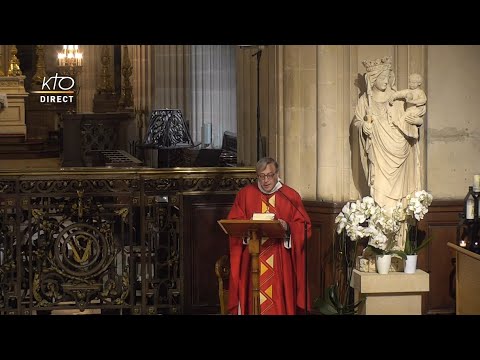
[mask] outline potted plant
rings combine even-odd
[[[415,192],[413,195],[408,195],[406,199],[407,203],[406,207],[397,206],[397,207],[394,211],[398,219],[406,225],[406,236],[405,240],[404,251],[407,257],[404,268],[405,273],[415,273],[416,269],[417,257],[418,252],[427,246],[432,239],[432,236],[420,242],[419,241],[419,237],[418,222],[422,220],[433,200],[433,196],[424,190]]]
[[[352,293],[350,285],[357,258],[361,251],[359,245],[368,239],[367,249],[371,249],[375,254],[388,256],[395,254],[403,258],[405,254],[394,245],[395,234],[399,228],[398,223],[382,208],[375,203],[372,197],[367,196],[359,200],[347,202],[335,220],[337,236],[333,249],[334,256],[335,282],[326,289],[324,298],[316,299],[314,305],[322,314],[354,314],[360,303],[352,302]]]
[[[358,251],[358,239],[352,242],[347,239],[346,230],[338,234],[336,234],[332,253],[333,257],[332,261],[334,270],[334,282],[324,290],[324,297],[316,298],[313,305],[322,315],[352,315],[356,313],[358,307],[362,301],[354,303],[353,298],[353,292],[350,284]]]
[[[372,198],[368,196],[356,201],[347,202],[335,220],[337,236],[333,246],[335,278],[334,283],[327,288],[324,297],[316,299],[314,305],[322,314],[354,314],[361,302],[353,303],[352,298],[352,290],[350,285],[357,258],[360,252],[359,247],[363,241],[369,239],[363,252],[364,256],[375,255],[376,259],[377,272],[381,266],[377,260],[381,258],[391,258],[392,255],[408,261],[408,257],[413,255],[416,259],[417,252],[428,244],[431,238],[424,241],[418,246],[418,223],[428,211],[428,206],[432,203],[433,196],[422,189],[406,197],[405,207],[401,202],[390,212],[376,204]],[[406,240],[404,248],[398,246],[397,239],[407,226]],[[387,263],[381,268],[381,273],[387,273],[391,264]]]

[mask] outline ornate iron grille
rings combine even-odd
[[[216,172],[170,172],[146,170],[105,169],[101,171],[80,172],[73,170],[36,174],[0,174],[0,314],[31,314],[66,309],[98,309],[103,313],[136,314],[182,314],[184,305],[183,292],[184,275],[182,266],[182,194],[195,192],[234,191],[256,180],[253,169],[237,175],[223,176]]]

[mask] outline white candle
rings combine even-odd
[[[466,241],[465,240],[461,240],[459,246],[462,247],[466,247]]]
[[[467,200],[466,209],[466,219],[473,220],[474,218],[474,202],[473,198],[471,198]]]
[[[210,123],[204,123],[203,126],[203,143],[205,147],[207,147],[211,144],[212,134],[212,124]]]
[[[473,188],[474,191],[476,192],[480,192],[480,175],[474,175]]]

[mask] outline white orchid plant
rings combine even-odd
[[[405,206],[399,201],[391,213],[376,204],[372,197],[368,196],[362,199],[346,203],[342,210],[335,220],[337,227],[337,233],[339,234],[345,231],[346,235],[353,241],[367,237],[369,238],[368,246],[375,254],[395,254],[405,259],[405,254],[415,254],[422,248],[426,246],[431,239],[426,240],[419,246],[417,246],[417,227],[418,221],[422,220],[433,200],[433,196],[425,190],[421,190],[408,195],[405,200],[406,204]],[[406,223],[408,227],[404,250],[397,245],[396,236],[401,227],[402,223]]]
[[[352,301],[350,284],[357,254],[357,244],[360,239],[368,238],[368,244],[367,249],[373,254],[390,254],[406,259],[406,255],[413,251],[417,251],[426,245],[430,239],[424,242],[418,247],[407,241],[403,250],[397,243],[398,236],[403,224],[407,224],[409,230],[417,227],[417,222],[423,219],[424,215],[428,212],[428,208],[432,201],[432,195],[423,190],[416,192],[412,195],[407,196],[404,205],[400,201],[394,209],[389,211],[377,205],[372,197],[368,196],[356,201],[347,202],[335,219],[337,233],[341,235],[338,242],[334,244],[335,259],[341,260],[340,272],[335,276],[336,281],[326,289],[324,298],[316,298],[314,305],[322,314],[354,314],[362,300],[356,303]],[[346,241],[347,236],[351,241]],[[412,237],[406,236],[408,240]]]
[[[356,201],[347,202],[335,220],[337,227],[337,233],[339,234],[345,231],[346,235],[353,241],[367,237],[369,238],[368,246],[377,254],[395,254],[405,259],[405,254],[414,254],[427,245],[430,240],[422,242],[421,246],[417,246],[417,227],[418,221],[422,220],[428,211],[433,199],[432,195],[424,190],[420,190],[412,194],[407,195],[405,207],[400,201],[390,214],[386,209],[377,205],[372,197],[368,196]],[[401,227],[402,223],[406,223],[408,227],[404,250],[397,245],[396,236]]]
[[[344,231],[351,240],[356,242],[361,238],[369,238],[368,246],[375,254],[396,254],[405,259],[405,255],[397,245],[394,237],[400,228],[400,223],[394,216],[389,214],[384,208],[377,205],[372,197],[368,196],[354,202],[347,202],[335,220],[337,227],[337,233],[340,234]]]
[[[416,254],[429,243],[432,239],[431,237],[424,241],[418,246],[418,222],[422,220],[428,211],[428,209],[432,202],[433,196],[424,190],[416,191],[412,196],[411,194],[406,197],[406,206],[404,207],[399,202],[393,212],[393,217],[399,222],[405,222],[407,225],[407,229],[404,250],[404,252],[408,255]]]

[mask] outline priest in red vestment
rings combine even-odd
[[[262,237],[260,241],[260,310],[262,315],[296,314],[305,312],[305,241],[304,237],[305,221],[307,225],[307,240],[311,235],[311,221],[303,205],[301,197],[295,190],[279,181],[279,165],[273,158],[263,158],[258,161],[256,167],[258,182],[246,186],[239,191],[227,219],[247,220],[252,219],[254,213],[275,213],[275,219],[281,222],[286,231],[286,238],[276,239]],[[253,314],[250,257],[248,246],[249,238],[230,237],[230,261],[231,269],[229,283],[229,292],[228,313],[233,314]],[[310,309],[310,299],[307,299],[307,309]]]

